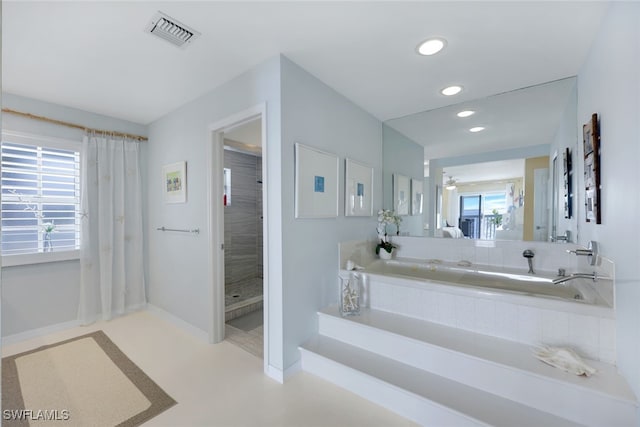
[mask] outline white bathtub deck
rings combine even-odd
[[[575,376],[546,365],[534,358],[532,346],[400,315],[367,309],[359,316],[342,318],[334,306],[319,312],[319,335],[301,347],[303,368],[326,378],[375,401],[397,405],[391,408],[405,415],[417,397],[434,403],[423,407],[411,416],[415,421],[424,422],[423,415],[447,417],[452,414],[467,414],[452,424],[463,423],[467,415],[477,424],[508,425],[507,421],[527,408],[532,411],[532,419],[545,416],[551,417],[545,425],[566,425],[569,421],[586,425],[628,425],[635,422],[637,401],[626,381],[618,374],[615,366],[600,362],[586,361],[599,371],[590,378]],[[498,418],[490,419],[482,415],[469,415],[474,409],[463,402],[467,393],[480,393],[469,397],[484,403],[499,412]],[[417,392],[415,381],[441,384],[431,391]],[[390,376],[387,371],[405,372],[398,377]],[[441,394],[447,396],[447,404],[439,399]],[[406,390],[405,394],[398,394],[398,390]],[[442,406],[443,411],[433,410]]]
[[[316,337],[301,347],[304,353],[303,368],[310,372],[323,377],[358,394],[399,413],[423,425],[436,426],[499,426],[510,427],[514,426],[529,427],[551,426],[558,427],[576,427],[580,424],[513,402],[431,373],[423,371],[364,350],[324,337]],[[376,389],[385,389],[382,393]]]
[[[547,379],[582,387],[614,397],[623,401],[636,402],[635,395],[622,376],[618,374],[616,366],[598,361],[588,360],[588,364],[598,370],[598,374],[588,378],[567,373],[543,363],[534,357],[534,347],[524,344],[421,320],[376,310],[364,309],[360,315],[343,318],[339,314],[337,306],[330,306],[320,311],[319,315],[328,319],[344,320],[399,336],[409,338],[423,344],[454,353],[462,354],[489,362],[499,366],[507,367]]]

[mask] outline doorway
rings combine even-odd
[[[210,125],[211,141],[208,147],[208,184],[210,223],[209,231],[211,308],[209,339],[210,343],[218,343],[226,339],[259,356],[268,355],[268,253],[264,248],[268,247],[267,207],[268,201],[266,188],[267,166],[265,124],[265,105],[259,105]],[[265,369],[268,365],[267,357],[263,357]]]
[[[225,297],[225,339],[262,359],[263,353],[263,254],[262,158],[261,118],[257,118],[234,128],[224,133],[223,170],[224,183],[223,188]]]

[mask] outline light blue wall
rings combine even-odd
[[[79,296],[80,276],[79,260],[59,262],[8,267],[2,267],[2,337],[76,320]],[[55,104],[40,101],[15,95],[2,93],[2,107],[95,128],[125,132],[144,136],[148,133],[146,126]],[[81,130],[29,119],[11,114],[2,114],[3,129],[78,141],[79,147],[83,134]],[[143,186],[147,183],[143,175]],[[146,143],[142,143],[143,151]],[[143,155],[143,169],[145,168]]]
[[[598,113],[600,120],[601,140],[602,224],[586,223],[582,214],[580,218],[579,243],[585,245],[590,239],[600,242],[602,254],[616,262],[617,358],[619,368],[635,390],[636,395],[640,396],[640,302],[640,235],[636,225],[640,204],[640,169],[639,165],[640,153],[640,4],[629,2],[613,2],[591,49],[588,58],[578,74],[578,132],[582,136],[582,124],[587,123],[592,113]],[[579,196],[578,207],[584,203],[583,162],[578,161],[578,176],[577,191]],[[578,158],[584,156],[581,143]]]
[[[347,157],[374,167],[374,212],[382,207],[382,127],[381,122],[287,59],[282,59],[282,207],[283,241],[284,355],[285,367],[289,367],[299,359],[297,346],[317,331],[316,311],[325,305],[337,302],[338,288],[338,259],[337,250],[339,242],[367,238],[375,239],[376,217],[344,217],[344,162]],[[339,214],[337,218],[323,219],[294,219],[294,144],[297,142],[337,154],[340,159],[339,178]]]
[[[393,174],[399,174],[422,181],[424,177],[424,147],[423,147],[387,125],[383,125],[383,205],[385,209],[393,209]],[[408,232],[410,236],[423,236],[423,216],[402,216],[401,232]]]
[[[80,109],[55,104],[7,93],[2,93],[2,107],[81,125],[86,127],[134,134],[147,136],[148,129],[146,125],[136,123],[85,111]],[[11,114],[3,114],[3,128],[19,131],[28,132],[63,138],[75,138],[81,140],[83,134],[82,130],[48,123],[25,118]]]
[[[148,298],[150,303],[204,331],[209,331],[211,303],[208,270],[212,260],[208,257],[207,176],[207,144],[212,143],[209,126],[232,115],[266,102],[267,152],[268,174],[265,182],[269,194],[268,217],[270,253],[275,261],[281,258],[282,249],[280,185],[281,156],[280,141],[280,57],[275,57],[152,123],[149,130],[147,207],[148,211]],[[282,369],[282,322],[281,309],[282,303],[280,267],[276,261],[268,271],[271,279],[269,291],[270,316],[269,320],[270,336],[269,361],[275,368]],[[183,204],[165,204],[162,197],[161,166],[178,161],[187,161],[187,202]],[[201,228],[200,235],[186,233],[163,233],[155,230],[161,226],[183,229]]]
[[[79,261],[64,261],[2,268],[2,336],[4,337],[35,329],[43,328],[76,320],[79,300],[80,272]]]
[[[148,178],[151,183],[160,173],[161,165],[182,160],[187,160],[187,204],[167,205],[163,203],[160,185],[150,185],[148,195],[149,225],[149,299],[151,303],[203,330],[208,330],[209,314],[207,272],[208,265],[206,232],[198,236],[160,233],[154,229],[162,225],[180,228],[204,228],[206,224],[206,145],[209,141],[207,127],[212,123],[262,102],[267,102],[267,149],[268,175],[266,181],[269,200],[270,258],[281,265],[270,265],[269,310],[269,362],[273,367],[285,370],[299,359],[297,346],[316,331],[316,310],[336,300],[338,263],[337,242],[375,235],[375,218],[344,218],[344,187],[340,186],[338,219],[294,219],[294,143],[299,142],[338,154],[341,160],[340,182],[344,182],[344,158],[349,157],[372,166],[375,171],[374,210],[381,207],[381,123],[373,117],[284,57],[276,57],[151,124],[148,165]]]

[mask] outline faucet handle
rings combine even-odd
[[[531,249],[527,249],[523,252],[522,256],[526,258],[532,258],[536,255],[535,254]]]
[[[572,253],[578,256],[585,256],[589,257],[589,264],[593,266],[598,264],[599,249],[597,241],[589,241],[587,249],[583,249],[567,250],[568,253]]]

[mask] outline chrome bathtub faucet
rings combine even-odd
[[[596,272],[591,273],[574,273],[568,276],[560,277],[557,278],[552,281],[553,284],[561,284],[571,280],[580,279],[591,279],[595,282],[602,277],[598,276]]]
[[[529,249],[527,249],[522,253],[523,257],[527,258],[529,269],[528,273],[531,274],[535,274],[533,267],[532,261],[535,255],[533,251]]]

